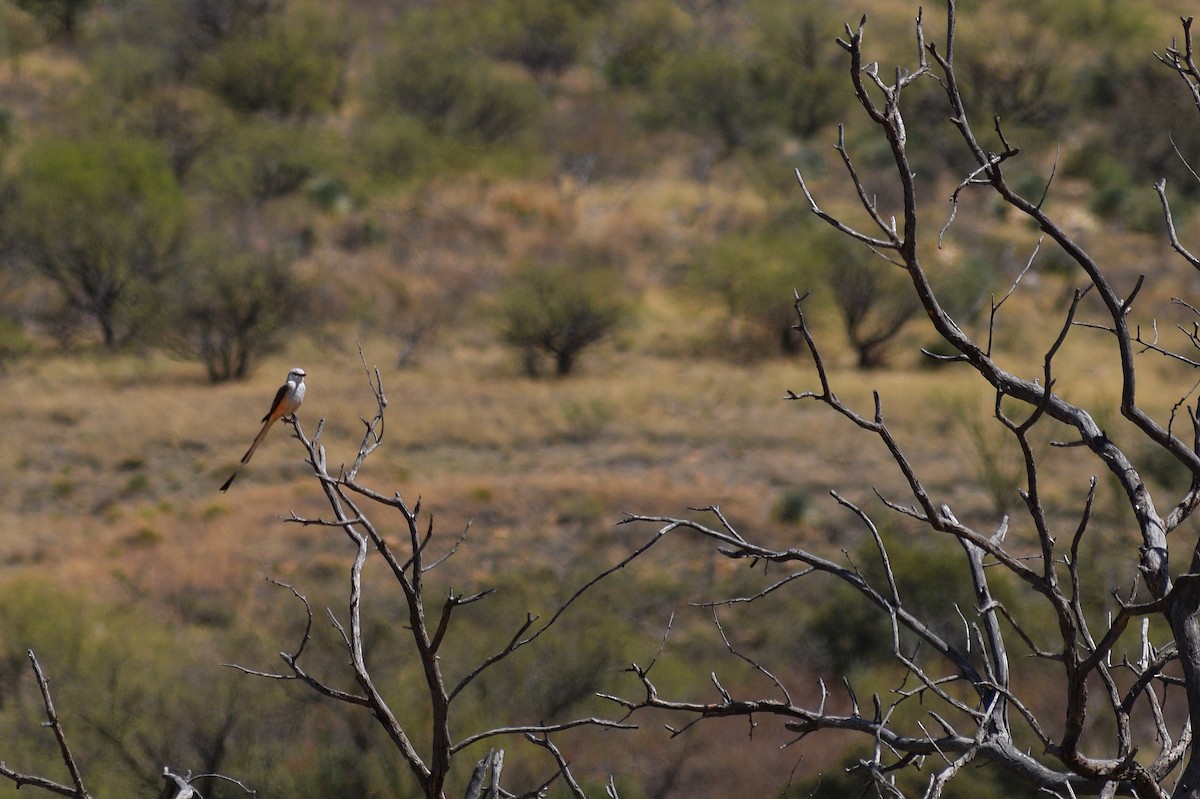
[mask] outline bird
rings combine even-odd
[[[269,411],[262,419],[263,424],[262,428],[242,458],[238,467],[219,489],[222,493],[226,492],[244,467],[250,460],[257,447],[267,434],[273,423],[283,418],[292,416],[303,402],[306,390],[304,380],[306,373],[304,369],[297,367],[290,369],[283,385],[278,389]]]

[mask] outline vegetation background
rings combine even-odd
[[[356,349],[381,366],[392,403],[388,442],[368,474],[383,491],[423,496],[447,539],[471,524],[465,548],[440,573],[447,584],[501,589],[470,621],[478,651],[488,651],[525,612],[552,609],[568,587],[620,558],[638,533],[614,526],[625,510],[669,512],[716,503],[742,526],[856,553],[862,536],[825,495],[835,487],[864,502],[896,483],[883,452],[867,452],[825,415],[780,401],[812,378],[804,352],[790,333],[792,288],[812,291],[816,324],[852,401],[876,390],[930,483],[957,497],[956,512],[996,518],[1016,499],[1020,465],[1004,461],[987,420],[991,397],[918,353],[928,342],[866,253],[816,226],[793,180],[798,165],[823,197],[838,197],[837,124],[864,175],[884,162],[877,146],[861,139],[837,34],[865,12],[882,67],[913,62],[913,3],[740,0],[500,0],[445,3],[290,0],[0,0],[0,419],[0,755],[10,766],[53,774],[59,766],[23,652],[38,652],[96,795],[155,793],[163,763],[238,776],[265,796],[414,796],[415,788],[370,720],[219,666],[230,661],[267,669],[297,635],[303,615],[267,577],[297,585],[319,606],[341,607],[349,555],[339,535],[281,523],[288,512],[319,516],[321,497],[280,427],[228,496],[215,491],[255,432],[257,414],[293,363],[309,371],[304,423],[323,418],[331,459],[350,458],[372,402]],[[1036,187],[1056,172],[1049,201],[1119,279],[1164,269],[1171,260],[1152,183],[1166,176],[1180,230],[1196,230],[1199,189],[1173,150],[1200,156],[1200,128],[1186,93],[1151,56],[1169,42],[1186,1],[989,0],[961,10],[958,60],[977,118],[1001,114]],[[477,696],[480,713],[537,717],[603,705],[592,694],[620,688],[623,665],[652,657],[675,612],[664,669],[679,684],[702,684],[724,648],[707,612],[688,603],[736,593],[742,574],[682,545],[622,574],[570,618],[554,642]],[[640,732],[570,737],[569,757],[594,791],[613,773],[624,797],[846,795],[840,746],[785,748],[782,729],[706,726],[675,739],[645,718]],[[818,691],[818,678],[887,671],[889,650],[843,595],[813,589],[738,617],[737,638]],[[1004,292],[1035,251],[1037,233],[994,206],[968,202],[935,257],[963,318],[981,325],[991,295]],[[1045,248],[998,320],[999,344],[1014,364],[1038,363],[1074,282],[1055,252]],[[964,175],[948,136],[911,142],[926,192],[945,198]],[[1100,334],[1076,341],[1062,378],[1116,402]],[[562,368],[557,333],[581,312],[603,323]],[[372,646],[388,651],[397,599],[372,595]],[[1157,282],[1160,327],[1173,324],[1167,298],[1196,295],[1196,275]],[[910,587],[935,608],[962,587],[928,578]],[[1104,521],[1117,549],[1138,543],[1116,509]],[[1018,795],[986,773],[964,788],[973,796]],[[1188,372],[1162,360],[1138,375],[1178,385]],[[906,552],[926,578],[943,567],[938,551]],[[1187,478],[1151,461],[1139,468],[1162,483]],[[415,663],[397,662],[392,689],[401,695]],[[529,334],[532,308],[552,312]]]

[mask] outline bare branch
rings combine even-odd
[[[78,799],[92,799],[84,787],[81,773],[67,743],[66,738],[54,707],[49,687],[49,683],[33,650],[27,650],[26,655],[32,667],[42,698],[46,719],[44,726],[51,728],[57,742],[61,759],[71,777],[72,785],[68,786],[43,777],[20,773],[8,767],[4,762],[0,760],[0,776],[13,782],[17,790],[26,785],[40,788],[49,792]]]

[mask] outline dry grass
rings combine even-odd
[[[782,166],[787,195],[753,183],[735,162],[719,164],[700,182],[686,142],[638,176],[575,185],[563,179],[523,181],[466,177],[377,198],[348,214],[317,215],[298,204],[279,213],[310,215],[318,246],[298,271],[321,287],[317,335],[297,338],[244,384],[209,386],[198,367],[156,355],[42,352],[2,376],[0,461],[10,466],[0,486],[0,580],[33,573],[107,601],[136,605],[170,623],[207,625],[214,616],[258,621],[261,603],[286,604],[261,580],[266,575],[340,598],[348,565],[347,545],[335,530],[286,524],[280,517],[329,515],[286,426],[275,429],[228,495],[216,491],[252,438],[279,381],[293,364],[308,370],[309,393],[299,418],[310,436],[322,420],[331,463],[350,461],[373,405],[355,339],[382,372],[390,401],[385,447],[374,455],[362,478],[378,489],[417,499],[434,515],[439,553],[468,529],[464,548],[449,567],[461,591],[552,575],[563,585],[618,559],[650,533],[618,524],[624,512],[679,514],[715,503],[745,534],[779,545],[804,543],[833,558],[855,551],[865,531],[827,495],[833,489],[868,508],[888,534],[904,536],[913,525],[883,510],[873,491],[908,504],[905,483],[882,444],[816,403],[787,403],[784,393],[817,388],[810,360],[764,356],[738,363],[713,353],[713,330],[724,320],[717,302],[675,290],[680,276],[721,233],[753,230],[802,199]],[[919,321],[904,337],[891,370],[858,373],[830,309],[811,306],[838,395],[866,415],[878,390],[885,416],[936,502],[948,502],[963,521],[989,530],[1001,517],[984,485],[1004,433],[990,418],[994,397],[965,367],[926,368],[915,353],[933,337]],[[573,249],[602,254],[621,267],[625,290],[641,298],[637,321],[613,343],[584,355],[579,374],[563,381],[525,379],[515,356],[494,342],[487,300],[513,264]],[[1195,295],[1197,278],[1179,271],[1163,244],[1109,230],[1084,209],[1086,188],[1060,179],[1054,195],[1069,228],[1099,255],[1123,291],[1144,271],[1156,276],[1136,308],[1142,324],[1190,322],[1167,298]],[[1040,376],[1040,358],[1056,336],[1067,293],[1076,282],[1034,271],[1006,306],[996,325],[1001,363],[1025,376]],[[1066,531],[1072,531],[1092,474],[1103,478],[1096,528],[1121,554],[1140,543],[1097,462],[1048,444],[1071,433],[1058,428],[1037,442],[1047,475],[1042,497]],[[1057,387],[1071,399],[1090,404],[1113,439],[1135,452],[1138,465],[1154,463],[1116,411],[1118,377],[1111,340],[1102,332],[1077,330],[1056,364]],[[746,569],[681,540],[642,569],[649,595],[661,584],[700,586]],[[0,64],[0,94],[12,90],[30,119],[54,111],[48,86],[74,86],[78,65],[29,57],[18,80]],[[1012,246],[1003,269],[1028,258],[1038,236],[1016,215],[997,216],[991,199],[968,195],[954,233],[975,219]],[[1196,378],[1190,369],[1144,355],[1139,397],[1162,420]],[[912,21],[885,0],[870,0],[868,36],[895,60],[910,61]],[[397,322],[433,309],[443,330],[412,369],[396,369]],[[840,213],[851,202],[829,138],[817,145],[832,166],[812,181],[824,206]],[[952,270],[973,254],[971,241],[952,237],[940,251],[929,236],[924,257],[937,268]],[[381,234],[381,241],[352,248],[345,244],[366,223]],[[727,729],[692,743],[705,753],[728,745]],[[929,219],[944,221],[948,188],[927,201]],[[1011,544],[1032,541],[1015,503]],[[665,618],[636,620],[651,628],[643,651],[652,653]],[[978,445],[965,431],[970,418],[988,429]],[[762,767],[762,748],[753,754],[762,780],[788,770]],[[806,769],[816,768],[832,751],[806,753]],[[789,501],[804,509],[793,519],[780,511]]]
[[[833,487],[869,504],[872,486],[902,500],[905,488],[881,445],[814,403],[786,403],[784,392],[816,387],[810,362],[769,359],[742,365],[716,359],[682,359],[611,348],[590,355],[577,378],[535,382],[520,376],[512,353],[465,336],[445,342],[417,370],[388,369],[393,343],[384,337],[364,340],[368,358],[381,364],[390,401],[386,445],[373,459],[364,476],[380,489],[423,498],[447,540],[471,523],[469,552],[491,568],[517,571],[539,556],[585,552],[588,542],[606,539],[623,512],[680,513],[690,506],[717,504],[742,527],[777,538],[843,536],[851,521],[824,496]],[[228,495],[215,491],[258,428],[256,420],[292,363],[308,369],[310,389],[300,418],[310,436],[324,418],[323,440],[333,462],[351,460],[362,428],[359,419],[374,412],[363,368],[354,352],[298,340],[286,356],[275,357],[244,384],[209,387],[196,367],[159,357],[45,355],[6,377],[0,407],[10,431],[0,442],[0,457],[14,469],[0,489],[0,560],[7,571],[52,566],[63,579],[104,591],[130,581],[153,593],[182,583],[235,588],[256,573],[296,572],[311,553],[340,551],[328,533],[285,525],[276,518],[289,512],[320,516],[319,496],[285,427],[276,428]],[[964,368],[904,368],[868,374],[837,367],[833,377],[838,394],[866,414],[878,389],[886,416],[930,486],[954,503],[964,520],[984,522],[990,512],[980,490],[969,480],[971,456],[955,417],[989,413],[992,398]],[[1112,348],[1103,333],[1077,331],[1056,375],[1071,398],[1106,402],[1116,431],[1115,374],[1103,354]],[[1005,350],[1006,361],[1030,374],[1056,329],[1025,294],[1006,309],[1005,324],[1022,331],[1020,351]],[[1142,394],[1159,415],[1168,412],[1185,374],[1169,364],[1148,360]],[[808,493],[810,510],[799,527],[773,521],[772,511],[784,492]],[[849,362],[828,329],[832,362]]]

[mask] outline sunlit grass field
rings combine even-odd
[[[392,367],[392,338],[296,339],[242,384],[208,386],[197,366],[158,355],[45,352],[5,375],[0,410],[7,422],[0,455],[12,467],[1,496],[0,557],[6,584],[28,581],[74,601],[127,609],[137,619],[145,645],[163,653],[179,643],[153,642],[152,629],[184,637],[214,690],[258,693],[251,678],[215,669],[218,661],[271,667],[274,651],[292,646],[301,610],[265,577],[289,583],[340,614],[351,550],[336,529],[286,523],[285,516],[328,517],[320,491],[288,426],[278,425],[227,495],[216,491],[257,430],[259,417],[289,367],[303,365],[310,389],[298,418],[310,437],[320,424],[330,463],[350,462],[374,405],[358,346],[370,367],[379,366],[389,402],[384,443],[360,477],[384,493],[396,492],[432,513],[437,551],[444,552],[466,530],[461,550],[436,575],[461,591],[501,588],[493,622],[502,631],[528,610],[544,614],[570,585],[621,559],[652,531],[617,525],[625,512],[673,515],[714,504],[746,535],[781,546],[802,545],[849,563],[859,557],[866,530],[827,495],[833,489],[870,511],[889,537],[901,542],[911,524],[884,509],[873,492],[907,505],[912,499],[881,443],[814,402],[787,402],[785,393],[818,388],[810,358],[667,358],[617,342],[589,352],[576,375],[564,380],[524,378],[515,353],[469,329],[445,336],[414,368]],[[1020,471],[997,424],[988,420],[993,398],[968,371],[953,365],[929,368],[915,350],[929,338],[918,326],[900,343],[892,369],[859,372],[833,324],[819,328],[837,395],[869,416],[878,390],[885,416],[936,501],[949,503],[961,520],[988,529],[1014,513],[1011,541],[1034,541],[1019,512]],[[609,643],[607,681],[619,683],[621,661],[650,658],[675,613],[670,648],[684,660],[664,668],[668,686],[687,686],[698,646],[717,657],[722,648],[693,602],[736,593],[749,573],[698,543],[677,538],[631,569],[579,619],[589,625],[606,616],[630,627]],[[639,733],[648,760],[627,761],[625,775],[653,785],[661,758],[687,758],[689,780],[720,785],[722,778],[701,766],[763,753],[740,729],[715,724],[676,748],[650,724]],[[1101,331],[1073,331],[1055,369],[1061,390],[1080,401],[1094,402],[1116,440],[1122,438],[1110,341]],[[1061,289],[1047,285],[1019,289],[1000,313],[997,333],[1012,331],[1017,347],[1003,349],[1004,359],[1023,374],[1040,374],[1042,354],[1057,333]],[[1049,433],[1039,449],[1048,475],[1044,499],[1064,525],[1077,516],[1095,465],[1049,446]],[[1188,371],[1148,354],[1142,360],[1142,398],[1161,417],[1195,379]],[[1111,540],[1114,564],[1139,541],[1102,475],[1097,534]],[[805,647],[776,613],[819,598],[818,585],[749,625],[770,653]],[[377,625],[396,612],[394,592],[382,578],[372,580],[365,613]],[[798,754],[769,747],[774,767],[754,772],[767,791],[795,764]],[[584,774],[613,769],[615,740],[579,755]],[[831,765],[837,748],[805,748],[805,776]],[[807,655],[783,669],[805,691],[817,689]],[[66,661],[52,648],[45,654],[69,687],[86,660]],[[283,686],[267,686],[256,702],[298,698]],[[148,650],[129,659],[129,665],[159,657]],[[159,669],[141,679],[178,679]],[[77,697],[64,687],[63,713]],[[1008,506],[998,508],[989,479]],[[590,636],[570,625],[562,634]],[[324,639],[335,664],[336,642]]]
[[[288,517],[329,518],[329,509],[290,427],[278,424],[228,493],[220,493],[289,367],[304,367],[309,390],[298,421],[336,464],[352,461],[375,405],[368,378],[378,368],[388,400],[384,445],[371,456],[359,480],[421,506],[437,555],[459,551],[430,575],[431,606],[449,592],[498,591],[466,612],[445,657],[458,669],[500,646],[526,612],[547,615],[579,585],[644,543],[654,531],[620,523],[626,514],[694,515],[713,505],[747,538],[780,547],[796,545],[865,569],[875,556],[863,524],[829,495],[834,490],[869,513],[905,569],[939,588],[952,554],[880,499],[911,505],[909,488],[883,444],[818,402],[784,397],[820,388],[810,354],[785,357],[760,340],[740,341],[719,295],[693,283],[715,243],[806,214],[793,169],[802,164],[824,208],[861,223],[828,131],[776,154],[715,160],[679,130],[610,147],[628,166],[591,182],[494,168],[384,187],[348,210],[315,209],[306,197],[282,197],[262,213],[283,230],[302,225],[314,244],[294,266],[316,299],[282,349],[265,357],[246,382],[210,385],[201,366],[158,350],[106,352],[85,336],[64,350],[45,337],[0,376],[0,652],[0,760],[54,776],[61,767],[22,653],[37,649],[100,796],[152,794],[164,763],[186,770],[213,740],[229,744],[220,767],[270,796],[315,797],[353,773],[372,790],[408,797],[413,783],[370,719],[315,700],[298,684],[265,683],[218,665],[233,662],[270,670],[303,633],[304,610],[278,580],[311,598],[319,620],[311,657],[334,684],[351,678],[324,609],[344,618],[352,549],[337,528],[289,523]],[[556,690],[570,712],[614,713],[594,692],[637,692],[624,667],[662,655],[661,685],[686,697],[703,695],[716,671],[736,690],[767,695],[773,688],[728,652],[704,603],[759,591],[777,572],[724,559],[705,542],[673,536],[576,606],[549,642],[467,699],[458,728],[533,719]],[[938,343],[920,314],[896,341],[887,369],[859,371],[827,288],[797,284],[837,396],[870,418],[875,400],[932,499],[982,531],[1010,518],[1009,543],[1036,551],[1018,492],[1026,478],[1006,432],[992,417],[995,395],[964,365],[933,363],[918,351]],[[650,716],[635,735],[563,736],[594,796],[611,772],[626,796],[771,796],[840,766],[846,741],[833,738],[786,750],[779,725],[715,724],[674,739]],[[608,259],[635,308],[614,336],[584,354],[570,377],[531,379],[498,334],[495,297],[517,264],[579,251]],[[1122,293],[1148,274],[1132,318],[1182,350],[1194,318],[1171,297],[1194,298],[1200,285],[1156,234],[1128,232],[1088,208],[1092,186],[1061,169],[1047,206],[1096,257]],[[946,241],[936,242],[958,174],[922,182],[922,253],[937,281],[979,258],[992,270],[991,296],[964,328],[986,340],[989,300],[999,302],[1038,245],[1037,231],[981,194],[967,193]],[[1042,500],[1064,537],[1075,531],[1092,476],[1100,481],[1089,558],[1098,597],[1131,584],[1140,536],[1101,464],[1070,444],[1072,431],[1048,423],[1037,430]],[[826,580],[721,613],[729,633],[810,703],[841,676],[811,628],[821,613],[843,626],[858,618]],[[1187,488],[1187,477],[1119,418],[1120,377],[1111,335],[1078,326],[1053,363],[1057,391],[1089,408],[1112,439],[1127,450],[1166,508]],[[1038,379],[1079,277],[1047,244],[994,318],[995,353],[1006,369]],[[402,599],[383,573],[370,572],[364,603],[373,661],[391,699],[406,699],[419,681],[411,654],[403,652]],[[86,69],[69,53],[33,51],[17,73],[0,66],[0,93],[30,125],[47,117],[54,91],[87,80]],[[1186,439],[1198,374],[1186,365],[1147,351],[1138,355],[1138,401]],[[881,63],[911,61],[914,3],[833,4],[853,23],[865,9]],[[1008,28],[1002,3],[973,16],[962,46],[1002,49],[1041,42],[1034,32]],[[858,116],[848,127],[852,153],[887,206],[890,173]],[[1133,29],[1139,54],[1167,43],[1188,3],[1170,0]],[[1032,146],[1019,166],[1043,181],[1082,144]],[[412,362],[400,363],[403,323],[426,312],[437,325]],[[599,77],[562,75],[563,98],[583,101]],[[546,776],[514,755],[507,776],[529,785]],[[1195,207],[1180,204],[1179,228],[1190,243],[1200,231]],[[890,688],[891,671],[873,663],[853,676]],[[416,730],[428,727],[420,700],[398,703]],[[941,9],[926,9],[927,35],[941,37]],[[400,518],[375,518],[402,545]],[[1091,297],[1080,319],[1104,322]],[[351,127],[351,104],[329,126]],[[1031,706],[1057,702],[1032,688]]]
[[[785,393],[818,388],[810,358],[751,360],[665,357],[610,344],[587,354],[578,374],[562,381],[521,376],[515,353],[482,335],[449,335],[417,367],[392,367],[393,341],[383,337],[315,341],[299,336],[244,383],[210,386],[196,366],[160,355],[45,352],[5,374],[0,406],[7,427],[0,454],[12,471],[1,489],[0,558],[9,574],[31,569],[103,596],[118,581],[189,582],[212,589],[303,565],[293,546],[298,539],[317,547],[331,532],[284,524],[286,514],[320,516],[322,497],[287,426],[278,424],[228,495],[216,491],[258,429],[258,420],[288,368],[297,363],[308,371],[309,392],[298,418],[310,437],[318,426],[331,463],[352,461],[373,403],[358,345],[370,367],[379,366],[389,402],[384,446],[372,456],[362,477],[380,490],[423,500],[440,534],[453,538],[471,523],[464,560],[479,555],[507,570],[587,549],[590,539],[608,537],[624,512],[668,514],[716,504],[738,525],[779,540],[836,537],[849,521],[826,495],[831,488],[869,502],[872,487],[904,499],[904,487],[881,444],[813,401],[788,402]],[[993,398],[966,369],[953,365],[928,368],[915,350],[929,339],[916,329],[902,340],[893,369],[855,371],[835,326],[824,325],[818,340],[827,342],[834,390],[866,415],[873,413],[871,391],[880,392],[884,414],[930,486],[971,513],[992,510],[974,472],[988,445],[963,436],[964,423],[981,424],[1000,448],[1000,426],[987,418]],[[1096,330],[1076,330],[1055,365],[1060,388],[1074,399],[1097,402],[1116,431],[1117,375],[1105,335]],[[1041,355],[1058,331],[1048,287],[1020,288],[998,316],[1004,359],[1023,374],[1039,376]],[[1162,416],[1188,387],[1186,370],[1147,353],[1140,376],[1142,401]],[[803,519],[780,522],[780,502],[803,502]]]

